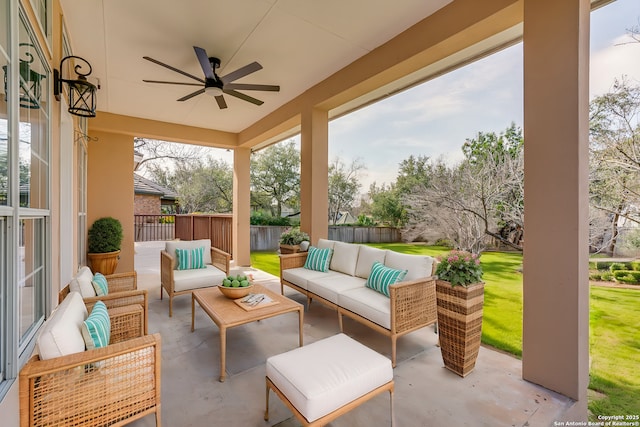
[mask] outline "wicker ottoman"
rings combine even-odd
[[[322,426],[384,391],[389,391],[391,406],[391,423],[393,427],[393,392],[394,388],[393,371],[390,360],[343,334],[339,334],[267,359],[266,366],[266,402],[265,421],[269,416],[269,392],[271,388],[305,426]]]

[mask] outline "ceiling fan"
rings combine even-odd
[[[206,93],[214,96],[220,109],[224,109],[228,107],[222,93],[233,96],[256,105],[262,105],[263,101],[257,99],[240,92],[237,90],[277,91],[281,88],[277,85],[247,84],[233,82],[247,75],[262,69],[262,66],[257,62],[253,62],[230,73],[220,77],[216,74],[216,69],[220,67],[220,60],[215,57],[209,57],[204,49],[196,46],[193,47],[204,74],[204,78],[198,77],[152,58],[145,56],[142,58],[190,78],[200,83],[159,81],[155,80],[142,80],[148,83],[170,84],[194,86],[200,86],[200,89],[176,100],[182,102],[201,94]]]

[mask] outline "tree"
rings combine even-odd
[[[593,99],[590,105],[590,186],[591,242],[592,250],[603,251],[613,254],[616,250],[621,222],[625,220],[640,224],[640,214],[638,207],[640,203],[640,129],[638,123],[640,119],[640,87],[630,84],[625,78],[615,81],[611,92]]]
[[[507,130],[498,135],[494,133],[479,133],[476,138],[467,140],[462,148],[466,158],[457,165],[449,166],[441,160],[427,163],[423,169],[424,178],[422,183],[414,186],[412,191],[406,194],[403,199],[409,210],[409,230],[414,233],[419,233],[433,226],[443,231],[459,248],[477,253],[484,248],[485,236],[490,236],[514,248],[521,249],[520,242],[524,231],[523,210],[523,145],[521,129],[512,124]]]
[[[151,168],[150,172],[155,181],[173,190],[179,195],[178,199],[181,212],[185,213],[200,212],[209,212],[226,213],[232,211],[233,195],[233,172],[231,166],[222,160],[207,156],[206,160],[184,161],[177,162],[173,170],[157,165]]]
[[[144,172],[146,168],[155,168],[164,166],[168,163],[197,161],[204,157],[204,147],[186,144],[136,137],[134,140],[134,150],[143,156],[138,165],[137,169]]]
[[[354,201],[356,200],[361,185],[358,180],[360,173],[366,168],[359,158],[354,160],[348,165],[344,164],[340,158],[336,157],[329,166],[328,175],[328,191],[329,213],[329,221],[332,225],[337,221],[342,211],[352,209]]]
[[[251,161],[252,204],[269,210],[273,216],[281,217],[283,206],[289,206],[295,208],[299,208],[300,176],[300,154],[294,141],[290,141],[276,144],[253,154]]]
[[[370,204],[368,208],[369,213],[377,220],[394,227],[402,227],[406,223],[407,217],[407,211],[401,199],[400,192],[395,184],[386,185],[384,184],[378,187],[375,182],[371,184],[369,191]]]

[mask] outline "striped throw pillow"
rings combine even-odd
[[[177,270],[181,270],[198,269],[205,268],[204,259],[204,247],[199,247],[192,249],[176,249],[177,263]]]
[[[108,345],[110,340],[110,327],[111,327],[109,315],[106,306],[102,301],[97,301],[90,314],[82,325],[82,333],[87,350],[104,347]]]
[[[329,248],[321,249],[310,245],[307,257],[304,266],[304,268],[312,270],[324,272],[328,271],[333,251],[333,250]]]
[[[93,277],[92,282],[93,287],[95,290],[97,296],[103,296],[108,295],[108,283],[106,278],[102,273],[97,272]]]
[[[375,261],[372,266],[369,278],[367,279],[366,286],[389,297],[390,295],[389,290],[389,286],[402,281],[407,273],[407,270],[397,270],[384,266],[381,262]]]

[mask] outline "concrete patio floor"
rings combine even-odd
[[[219,383],[219,336],[217,327],[200,308],[196,305],[196,330],[191,334],[191,298],[187,295],[174,298],[173,318],[168,317],[168,297],[160,298],[159,251],[165,246],[163,242],[136,243],[135,267],[138,274],[138,288],[149,289],[149,333],[159,332],[162,337],[162,423],[164,427],[213,426],[264,427],[268,426],[291,427],[300,425],[281,401],[271,392],[270,421],[263,421],[265,405],[265,360],[270,356],[296,348],[298,344],[297,314],[291,313],[227,330],[227,380]],[[428,327],[398,339],[398,363],[394,371],[395,386],[394,403],[396,427],[433,426],[549,426],[561,421],[572,421],[568,418],[575,409],[573,400],[521,379],[521,360],[482,346],[474,371],[463,379],[444,368],[433,327]],[[327,425],[332,426],[366,427],[390,425],[389,394],[384,393]],[[304,343],[308,344],[339,332],[336,312],[315,302],[304,314]],[[386,356],[390,357],[390,339],[345,317],[344,330],[346,334]],[[279,278],[254,269],[250,269],[260,283],[276,292],[280,291]],[[148,416],[129,425],[139,427],[154,426],[154,416]],[[286,287],[285,295],[301,303],[306,303],[304,296]]]

